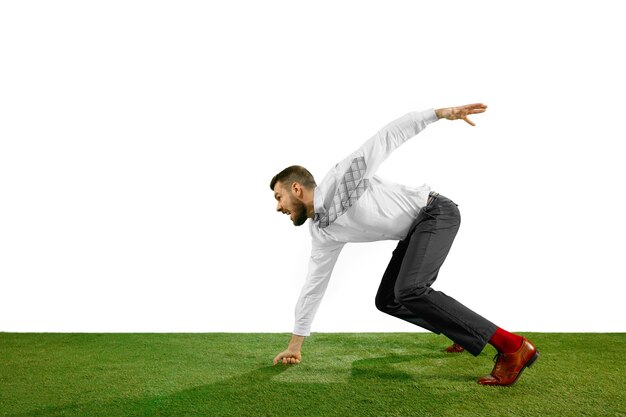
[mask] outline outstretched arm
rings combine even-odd
[[[444,118],[450,120],[454,120],[461,119],[465,121],[470,125],[475,126],[475,125],[472,121],[468,119],[468,115],[482,113],[486,111],[487,107],[485,104],[480,103],[471,104],[462,106],[437,109],[434,111],[439,119]]]
[[[274,365],[279,363],[288,364],[297,364],[301,362],[301,350],[305,337],[310,335],[310,328],[314,317],[325,293],[332,271],[341,251],[345,244],[344,242],[327,242],[320,246],[319,242],[313,239],[312,244],[311,256],[309,262],[309,269],[295,309],[295,320],[293,333],[287,349],[277,355],[274,359]]]

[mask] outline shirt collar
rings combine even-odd
[[[323,196],[321,191],[317,185],[314,189],[314,209],[315,215],[313,220],[316,221],[318,217],[326,213],[326,210],[324,209],[323,202]]]

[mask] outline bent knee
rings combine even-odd
[[[389,297],[378,297],[378,295],[375,299],[375,305],[378,310],[384,313],[388,313],[393,310],[394,306],[393,303],[390,303]],[[390,300],[394,302],[396,301],[394,300]]]
[[[394,292],[396,300],[403,305],[407,303],[413,303],[423,301],[430,291],[432,291],[430,287],[424,286],[415,286],[413,287],[399,287],[395,288]]]

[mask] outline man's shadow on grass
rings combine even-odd
[[[452,359],[449,354],[445,357],[438,353],[429,353],[425,354],[399,355],[388,355],[381,357],[363,359],[352,362],[351,378],[349,382],[359,383],[368,379],[400,381],[412,381],[417,384],[426,380],[439,379],[444,379],[448,381],[462,382],[474,380],[474,376],[463,375],[457,372],[450,374],[444,371],[443,367],[429,363],[430,361],[447,360]],[[408,362],[416,362],[416,370],[426,370],[417,375],[403,371],[393,365]]]
[[[209,415],[223,416],[290,415],[353,415],[355,405],[361,404],[373,414],[390,412],[385,398],[402,398],[407,395],[407,388],[414,401],[422,397],[432,402],[430,383],[434,379],[441,379],[435,362],[444,358],[440,353],[426,354],[394,355],[357,360],[352,363],[351,372],[346,382],[306,382],[307,374],[298,376],[305,382],[292,382],[282,381],[277,377],[290,370],[295,371],[297,366],[289,365],[263,366],[246,373],[220,381],[167,395],[135,399],[121,399],[105,402],[82,403],[78,397],[76,403],[65,406],[34,410],[25,414],[15,414],[10,417],[48,417],[80,415],[113,417],[120,416],[166,416],[171,417]],[[418,375],[407,373],[395,365],[414,361],[416,366],[427,370]],[[472,378],[461,375],[456,376],[446,375],[453,382],[466,382]],[[435,394],[442,402],[447,394],[438,389]],[[319,381],[319,373],[315,379]]]

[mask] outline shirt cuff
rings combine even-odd
[[[435,112],[435,108],[423,111],[420,113],[424,120],[426,124],[427,125],[435,122],[439,119],[438,118]]]
[[[294,335],[301,336],[309,336],[310,334],[310,328],[308,328],[297,324],[294,326],[293,333]]]

